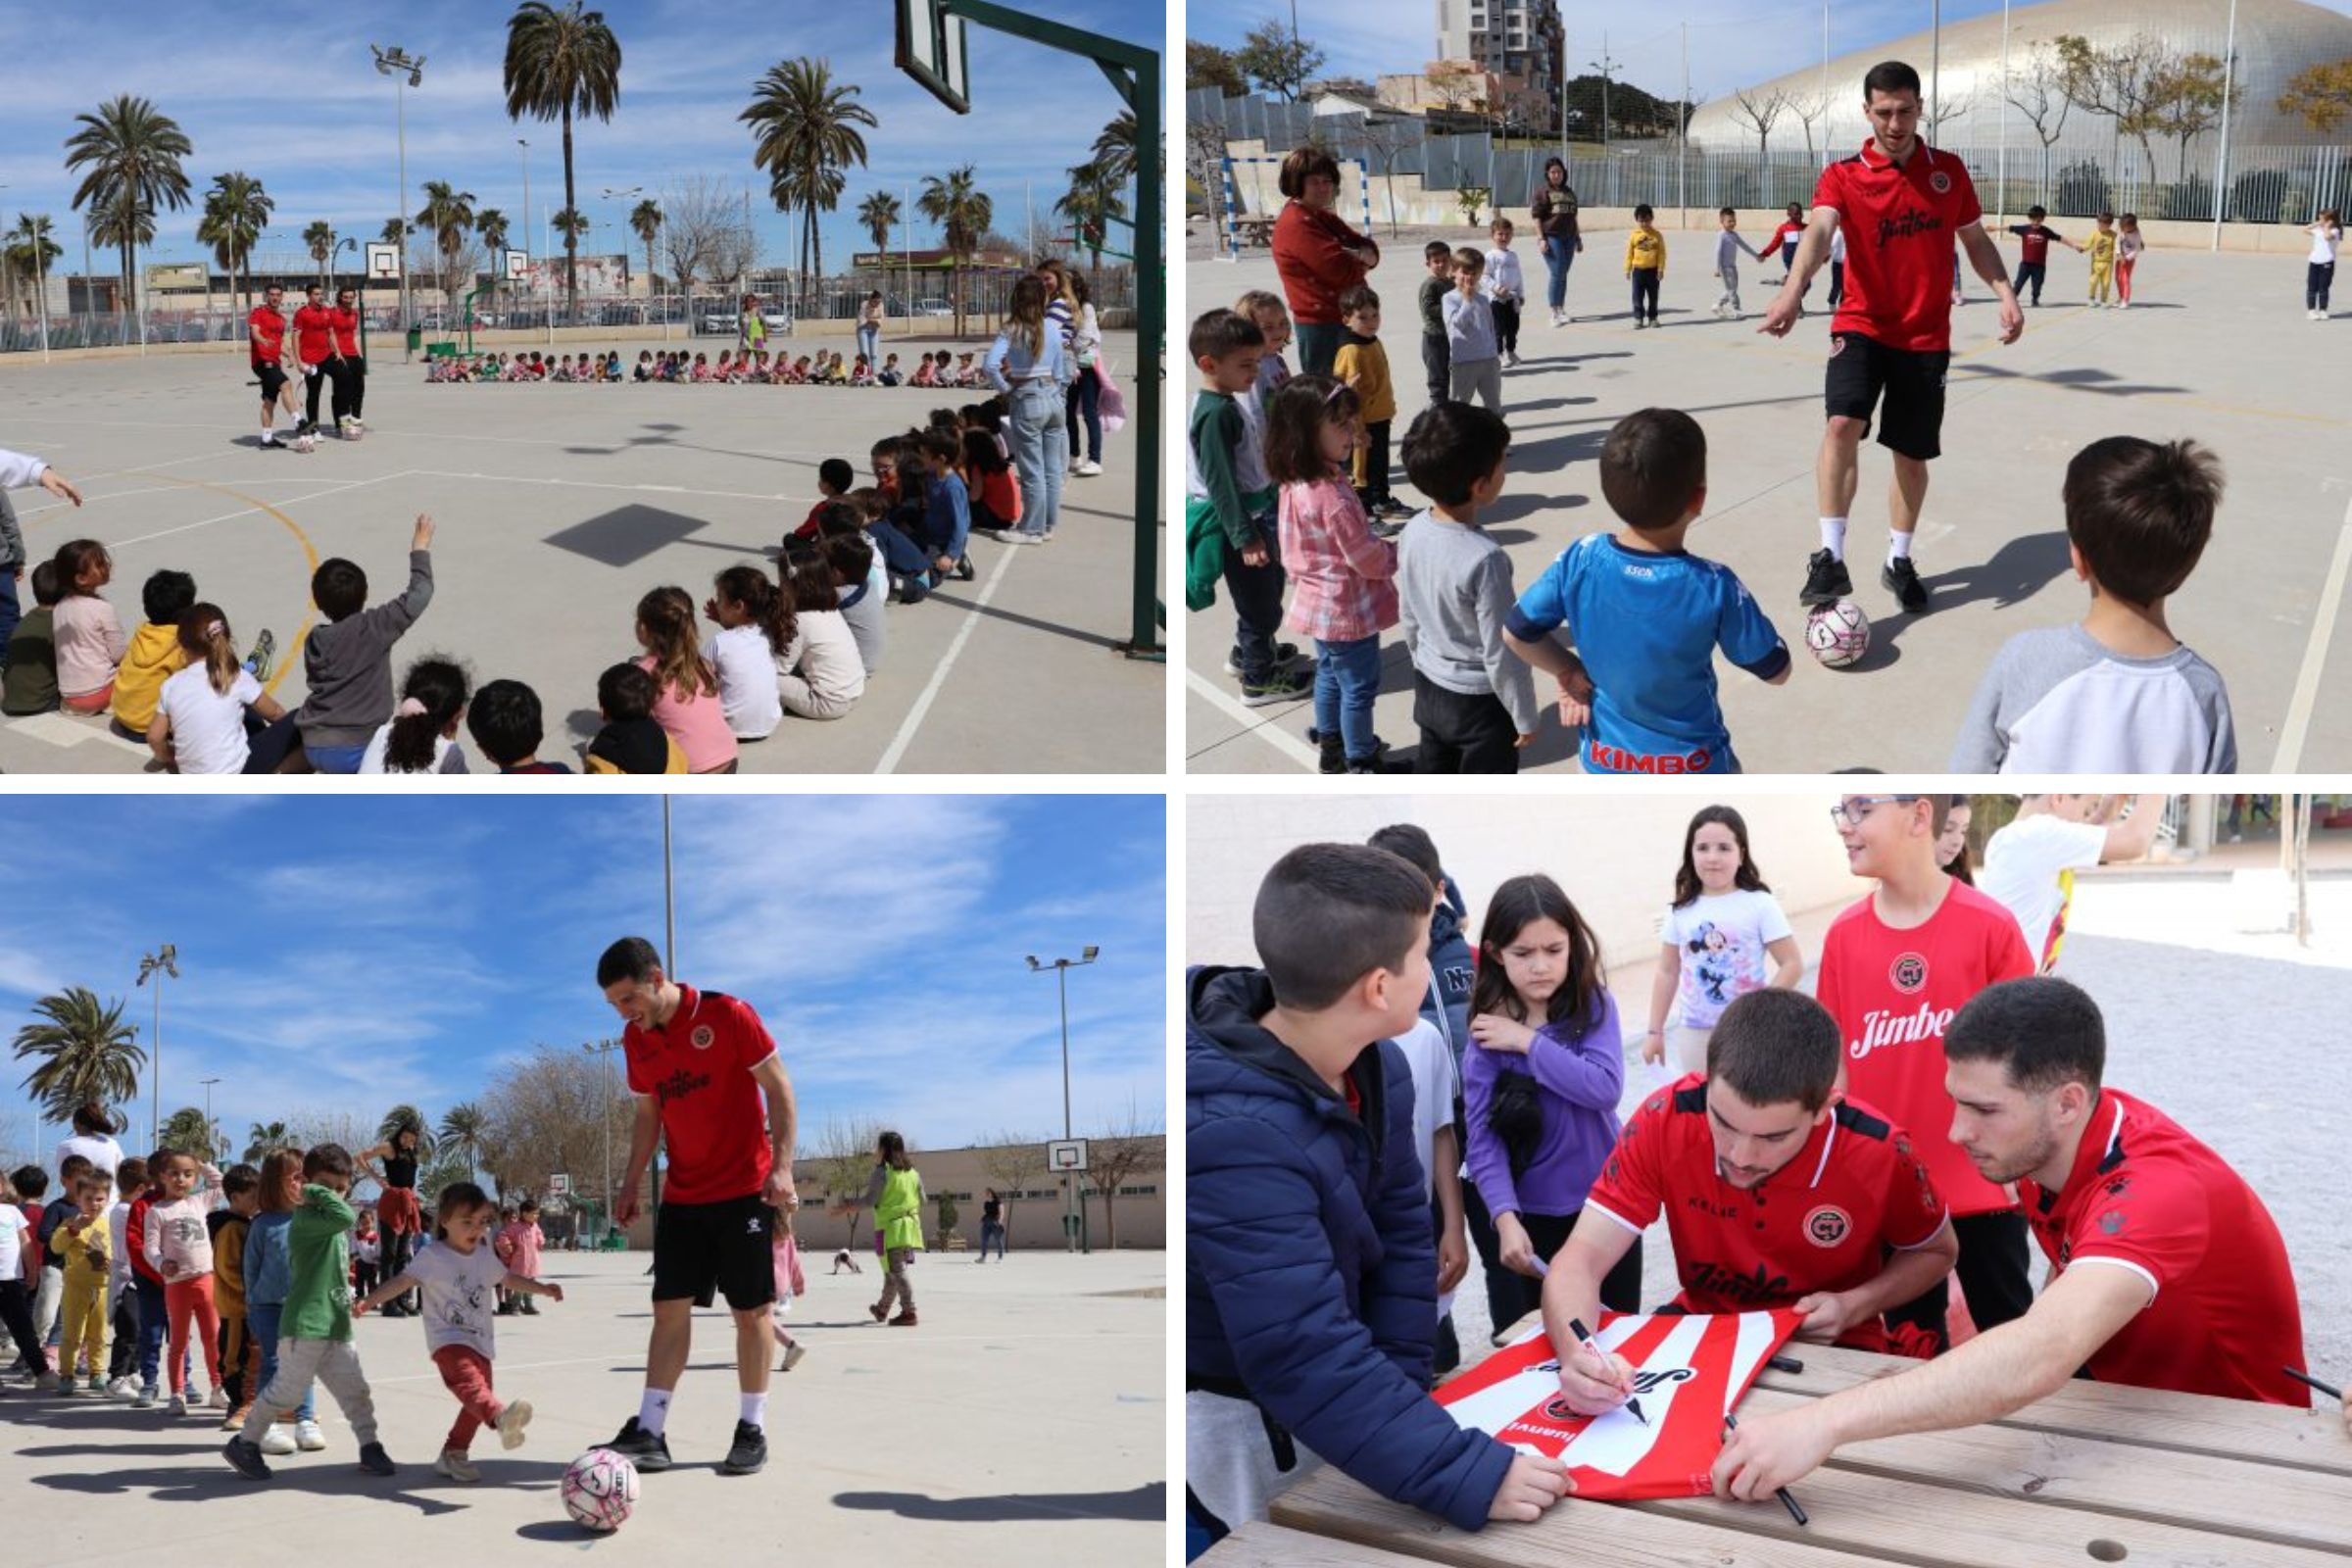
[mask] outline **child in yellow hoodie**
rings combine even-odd
[[[190,573],[164,568],[153,573],[143,585],[142,598],[145,620],[132,635],[118,671],[111,707],[117,725],[131,738],[143,742],[157,711],[163,682],[187,664],[189,656],[178,646],[177,621],[196,601],[197,587]]]
[[[1643,204],[1634,210],[1634,226],[1628,235],[1625,265],[1626,275],[1632,282],[1635,328],[1658,326],[1658,299],[1666,263],[1666,248],[1662,233],[1653,226],[1653,210]]]

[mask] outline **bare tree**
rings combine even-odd
[[[2055,39],[2063,88],[2079,108],[2113,121],[2118,134],[2131,134],[2139,145],[2151,174],[2155,166],[2150,135],[2157,129],[2160,114],[2155,101],[2163,74],[2174,67],[2178,58],[2161,40],[2142,33],[2111,48],[2100,49],[2082,36],[2069,34]]]
[[[1484,74],[1472,64],[1456,61],[1432,61],[1423,74],[1429,86],[1446,109],[1456,111],[1473,108],[1484,98]]]
[[[501,1191],[545,1191],[549,1175],[570,1174],[578,1191],[603,1200],[608,1156],[614,1184],[622,1180],[634,1117],[633,1096],[609,1081],[602,1059],[577,1050],[540,1044],[529,1056],[495,1069],[479,1102],[485,1120],[481,1163]]]
[[[1009,1235],[1014,1202],[1034,1181],[1047,1175],[1046,1139],[1007,1131],[1000,1131],[978,1152],[982,1169],[1004,1203],[1003,1220]]]
[[[1192,179],[1200,186],[1210,213],[1218,211],[1222,202],[1223,162],[1226,145],[1224,127],[1216,121],[1188,119],[1185,128],[1187,166]]]
[[[695,281],[737,281],[749,270],[757,249],[747,224],[741,192],[710,176],[695,175],[678,182],[663,196],[662,251],[682,291]]]
[[[326,1143],[335,1143],[356,1153],[378,1143],[374,1120],[349,1111],[306,1107],[289,1112],[284,1118],[290,1147],[308,1150]]]
[[[1363,143],[1378,172],[1385,176],[1388,195],[1389,217],[1393,236],[1398,231],[1394,180],[1397,159],[1424,137],[1424,128],[1418,121],[1402,118],[1387,119],[1368,119],[1363,129]]]
[[[860,1245],[858,1218],[865,1208],[865,1197],[876,1158],[876,1148],[882,1124],[871,1116],[851,1118],[831,1117],[814,1143],[816,1169],[827,1212],[840,1216],[845,1221],[845,1245],[855,1249]]]
[[[1732,118],[1755,130],[1758,135],[1760,154],[1768,153],[1769,130],[1791,106],[1788,97],[1779,90],[1763,93],[1747,89],[1741,89],[1734,93],[1734,105],[1730,111]]]
[[[1808,161],[1818,157],[1814,132],[1816,124],[1822,121],[1828,112],[1829,104],[1825,95],[1818,88],[1811,92],[1787,96],[1786,105],[1788,113],[1798,121],[1803,127]]]
[[[2052,43],[2037,42],[2030,50],[2022,67],[2013,67],[2004,85],[2005,100],[2029,121],[2041,147],[2041,186],[2046,196],[2051,176],[2051,149],[2063,136],[2066,121],[2075,101],[2065,89],[2065,69]]]
[[[1107,1246],[1115,1251],[1115,1199],[1121,1187],[1134,1179],[1165,1168],[1165,1130],[1157,1118],[1146,1117],[1132,1102],[1124,1114],[1111,1121],[1088,1141],[1089,1181],[1103,1200]]]

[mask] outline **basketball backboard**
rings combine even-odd
[[[960,115],[969,112],[967,51],[964,20],[945,10],[941,0],[897,0],[897,65],[953,111]]]
[[[1052,1174],[1083,1173],[1088,1170],[1088,1148],[1086,1139],[1051,1140],[1048,1145],[1049,1169]]]
[[[504,276],[507,281],[517,282],[526,279],[528,265],[528,255],[525,251],[510,249],[504,252]]]
[[[366,275],[372,280],[397,280],[400,274],[399,246],[383,242],[368,242],[366,248]]]

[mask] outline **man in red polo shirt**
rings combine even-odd
[[[305,384],[305,416],[298,427],[298,434],[316,430],[321,388],[332,372],[331,363],[337,354],[333,328],[333,314],[324,306],[322,285],[307,284],[305,304],[296,310],[292,321],[296,343],[296,359]],[[348,434],[338,423],[338,436]]]
[[[1847,243],[1842,297],[1833,322],[1825,391],[1828,422],[1816,464],[1822,547],[1810,558],[1802,604],[1829,605],[1853,592],[1843,557],[1846,523],[1858,483],[1858,446],[1878,415],[1879,442],[1893,453],[1888,559],[1880,578],[1906,612],[1924,612],[1930,599],[1910,556],[1928,485],[1928,463],[1938,456],[1949,350],[1953,244],[1956,239],[2000,302],[2001,343],[2016,341],[2024,319],[1996,247],[1983,229],[1981,209],[1964,163],[1919,139],[1920,78],[1908,64],[1886,61],[1864,78],[1865,105],[1874,132],[1857,155],[1828,166],[1819,176],[1812,213],[1790,271],[1758,330],[1784,336],[1801,314],[1803,290],[1830,254],[1833,235],[1842,229]]]
[[[1833,810],[1853,872],[1878,882],[1874,892],[1839,914],[1825,938],[1814,993],[1838,1021],[1844,1044],[1844,1085],[1857,1099],[1918,1135],[1919,1151],[1951,1211],[1959,1249],[1956,1272],[1975,1326],[1985,1329],[2022,1315],[2032,1303],[2027,1230],[2014,1197],[1980,1175],[1948,1138],[1955,1111],[1945,1086],[1944,1038],[1957,1011],[1990,984],[2034,973],[2034,965],[2013,915],[1997,901],[1940,870],[1935,850],[1950,796],[1846,795]],[[1940,1345],[1947,1341],[1944,1286],[1940,1281],[1918,1299],[1889,1310],[1891,1321],[1915,1325]]]
[[[613,1221],[626,1227],[638,1212],[636,1194],[661,1138],[666,1146],[665,1182],[655,1223],[653,1324],[641,1408],[608,1446],[629,1455],[641,1472],[670,1468],[665,1429],[669,1404],[690,1351],[692,1310],[722,1291],[735,1323],[741,1410],[722,1474],[750,1474],[765,1463],[764,1417],[772,1348],[769,1308],[774,1298],[771,1211],[798,1208],[792,1166],[797,1117],[793,1093],[771,1039],[752,1006],[734,998],[672,983],[650,941],[632,936],[615,943],[599,958],[598,983],[623,1020],[628,1085],[638,1100],[625,1179],[613,1199]]]
[[[365,436],[364,406],[367,366],[361,350],[356,292],[349,288],[340,288],[330,318],[334,341],[334,356],[328,361],[328,373],[333,380],[334,414],[340,435],[346,439],[359,439]]]
[[[286,320],[282,311],[283,290],[272,284],[265,290],[265,303],[252,309],[248,317],[250,368],[261,384],[261,446],[266,449],[280,449],[274,427],[274,408],[281,404],[290,416],[296,412],[289,378],[284,368]],[[298,423],[297,435],[304,433]]]
[[[1982,1335],[1936,1361],[1790,1410],[1742,1422],[1713,1470],[1718,1494],[1770,1500],[1774,1489],[1799,1480],[1844,1443],[1991,1422],[2060,1389],[2081,1368],[2098,1381],[2308,1407],[2310,1392],[2279,1369],[2304,1365],[2299,1306],[2283,1242],[2258,1196],[2220,1156],[2151,1105],[2103,1086],[2104,1021],[2086,994],[2056,977],[2031,977],[1994,986],[1963,1007],[1946,1037],[1955,1142],[1988,1181],[2019,1183],[2053,1274],[2025,1317]]]
[[[1662,1212],[1667,1222],[1682,1290],[1668,1309],[1713,1314],[1791,1306],[1807,1314],[1799,1338],[1883,1352],[1901,1348],[1880,1314],[1943,1282],[1958,1254],[1945,1207],[1907,1134],[1863,1104],[1835,1095],[1841,1052],[1837,1023],[1817,1002],[1795,991],[1768,990],[1742,995],[1724,1011],[1708,1042],[1707,1069],[1651,1096],[1627,1124],[1568,1242],[1552,1259],[1544,1286],[1544,1324],[1559,1358],[1562,1394],[1580,1414],[1598,1414],[1623,1402],[1633,1373],[1623,1358],[1583,1347],[1569,1321],[1596,1322],[1599,1282]]]

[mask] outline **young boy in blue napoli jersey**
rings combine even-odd
[[[1773,685],[1787,682],[1791,657],[1778,632],[1732,570],[1684,550],[1685,534],[1703,509],[1706,492],[1706,439],[1696,422],[1679,410],[1645,409],[1621,419],[1608,436],[1600,458],[1602,493],[1624,527],[1576,540],[1522,595],[1505,624],[1506,643],[1526,662],[1562,679],[1562,722],[1584,726],[1579,758],[1586,772],[1695,773],[1739,771],[1719,705],[1712,657],[1718,645],[1732,662]],[[1578,658],[1593,688],[1588,702],[1574,696]],[[1576,640],[1575,657],[1553,642],[1548,634],[1565,625]]]

